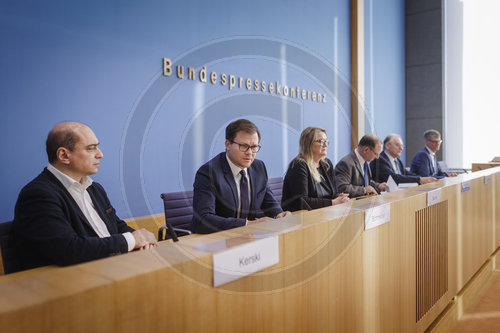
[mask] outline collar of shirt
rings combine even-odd
[[[354,151],[357,157],[360,164],[362,171],[364,167],[364,165],[365,161],[366,162],[363,157],[359,154],[357,147]]]
[[[431,156],[434,156],[435,154],[436,153],[432,152],[427,146],[425,147]]]
[[[226,153],[226,158],[228,162],[232,173],[234,177],[239,179],[241,169],[242,170],[247,170],[245,169],[247,168],[242,169],[235,165],[229,158]],[[245,175],[246,173],[248,176],[248,172],[246,171],[245,171]]]
[[[396,158],[394,158],[389,154],[388,153],[386,154],[390,161],[392,165],[394,170],[396,171],[397,169],[397,162]]]
[[[50,163],[47,167],[47,168],[63,185],[66,189],[68,189],[72,186],[80,189],[85,190],[91,185],[93,181],[90,177],[86,176],[83,179],[82,183],[80,183],[76,181],[56,168],[51,164]]]

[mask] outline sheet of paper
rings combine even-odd
[[[393,176],[389,176],[387,183],[387,184],[389,188],[388,192],[393,192],[398,190],[398,186],[397,184],[392,177]]]
[[[398,189],[402,189],[415,187],[419,185],[418,183],[400,183],[398,187],[400,188]]]

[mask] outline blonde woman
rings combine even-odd
[[[348,194],[342,193],[338,194],[336,189],[334,168],[331,161],[326,157],[328,144],[327,134],[326,130],[318,127],[308,127],[301,132],[299,154],[291,161],[284,179],[282,198],[282,206],[284,210],[293,211],[305,209],[309,210],[343,203],[348,201]]]

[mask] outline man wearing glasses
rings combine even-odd
[[[411,172],[418,175],[422,177],[426,177],[430,176],[434,177],[438,179],[443,178],[447,176],[457,176],[453,173],[448,174],[442,171],[437,161],[436,153],[440,148],[442,142],[440,133],[436,130],[431,129],[424,132],[425,146],[422,150],[417,153],[412,160],[410,171]]]
[[[399,157],[404,148],[401,136],[397,134],[389,134],[384,141],[384,151],[381,153],[379,158],[370,163],[373,179],[378,182],[386,182],[390,175],[397,184],[404,183],[413,183],[424,184],[436,181],[437,179],[433,177],[421,177],[406,170],[403,163]]]
[[[255,124],[245,119],[239,119],[229,124],[226,128],[225,152],[221,153],[199,168],[196,174],[194,184],[193,211],[192,230],[196,233],[211,233],[287,216],[291,212],[283,212],[279,203],[275,199],[267,184],[268,180],[267,172],[264,163],[254,157],[260,149],[259,143],[261,137],[259,131]]]
[[[357,148],[345,157],[335,167],[337,190],[339,192],[348,193],[350,197],[357,197],[366,195],[377,194],[381,191],[389,190],[386,183],[378,183],[372,179],[371,171],[369,166],[369,162],[378,157],[382,147],[382,142],[378,137],[372,134],[367,134],[361,138]]]

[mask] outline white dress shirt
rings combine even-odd
[[[433,170],[434,169],[432,173],[433,174],[435,173],[437,169],[436,162],[435,152],[433,152],[426,146],[425,148],[427,149],[431,157],[431,161],[433,166]]]
[[[391,154],[387,154],[388,157],[390,161],[394,171],[397,174],[401,174],[401,173],[398,168],[396,159],[391,156],[389,155]]]
[[[363,157],[359,154],[357,147],[355,150],[354,148],[354,151],[357,157],[361,167],[361,171],[362,170],[364,170],[364,165],[365,161],[366,162]],[[363,175],[364,173],[364,171],[363,171]]]
[[[91,185],[93,181],[91,178],[87,176],[82,179],[82,184],[76,181],[67,175],[58,170],[50,163],[47,168],[63,185],[73,198],[96,233],[101,238],[109,237],[111,236],[104,222],[99,215],[95,208],[87,189]],[[126,240],[128,245],[128,251],[131,251],[135,246],[135,241],[134,237],[130,232],[122,233]]]
[[[250,181],[247,170],[246,168],[242,169],[235,165],[229,158],[226,153],[226,158],[229,164],[232,173],[236,183],[236,186],[238,194],[238,212],[237,216],[239,219],[240,215],[241,206],[240,189],[240,181],[242,176],[241,175],[239,171],[244,170],[247,180],[248,184],[248,188],[249,208],[251,204],[251,186]]]

